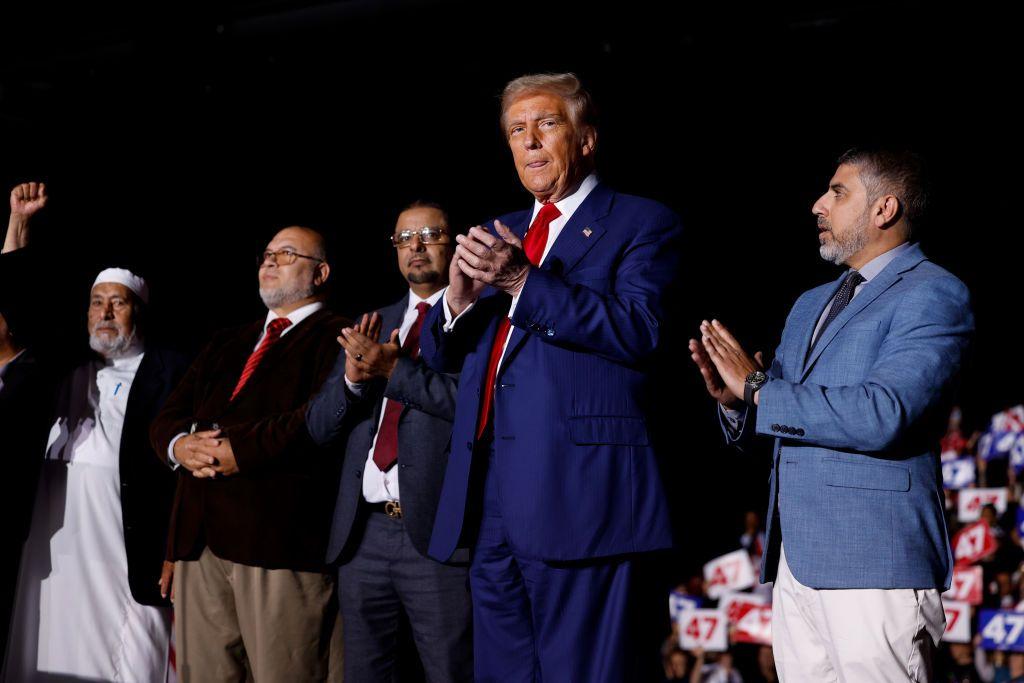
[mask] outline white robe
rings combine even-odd
[[[51,428],[35,502],[30,533],[24,550],[3,680],[15,682],[82,680],[141,683],[161,683],[167,679],[170,620],[169,609],[139,605],[131,596],[120,499],[119,448],[129,392],[143,355],[140,348],[135,354],[112,361],[95,361],[77,368],[68,379],[72,384],[70,409]]]

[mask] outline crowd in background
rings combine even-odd
[[[1024,476],[1024,407],[1018,406],[994,415],[986,430],[963,433],[961,408],[952,409],[948,430],[941,443],[946,516],[951,542],[977,518],[987,526],[995,547],[973,562],[957,559],[958,569],[981,567],[980,604],[972,606],[970,617],[970,642],[950,642],[945,635],[934,655],[933,681],[944,683],[1004,683],[1024,680],[1024,652],[1007,649],[985,649],[979,629],[979,614],[982,609],[1024,610]],[[680,643],[678,612],[673,614],[671,633],[664,640],[662,651],[665,680],[695,683],[770,683],[778,680],[770,645],[735,641],[735,624],[730,624],[729,648],[722,652],[706,652],[701,648],[684,649]],[[760,513],[749,511],[745,516],[743,531],[735,546],[748,552],[755,573],[759,569],[765,541]],[[685,577],[674,590],[669,604],[680,596],[695,600],[700,607],[714,607],[722,602],[708,598],[706,578],[696,575]],[[976,513],[960,510],[960,499],[983,488],[996,502],[978,502]],[[758,583],[744,590],[771,604],[771,586]],[[952,598],[952,589],[943,598]]]

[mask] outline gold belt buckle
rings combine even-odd
[[[384,506],[385,512],[390,518],[402,518],[402,509],[400,503],[397,501],[387,501]]]

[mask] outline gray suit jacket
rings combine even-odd
[[[426,555],[448,457],[458,375],[440,373],[431,369],[419,358],[401,357],[389,380],[370,383],[361,397],[354,396],[345,385],[345,356],[343,352],[320,392],[312,399],[307,412],[307,427],[312,438],[319,445],[344,447],[342,470],[328,547],[327,561],[331,563],[346,562],[359,533],[353,533],[358,517],[366,503],[362,493],[362,474],[379,422],[384,397],[404,404],[398,427],[398,462],[404,525],[413,545],[421,554]],[[382,317],[381,341],[386,341],[393,329],[400,327],[408,302],[408,294],[399,301],[379,311]]]

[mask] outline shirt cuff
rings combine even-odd
[[[447,301],[447,287],[441,298],[446,322],[443,326],[443,332],[451,332],[459,319],[472,309],[476,302],[475,301],[467,306],[458,316],[454,316]]]
[[[719,404],[720,411],[726,421],[731,428],[737,432],[740,431],[743,422],[744,422],[746,410],[737,410],[729,408],[721,404]]]
[[[172,469],[175,470],[179,468],[180,464],[176,459],[173,452],[175,443],[183,437],[187,435],[186,433],[178,433],[170,442],[167,450],[168,462]]]
[[[361,397],[365,388],[365,384],[350,381],[346,375],[344,379],[347,388],[355,397]]]

